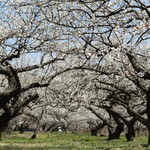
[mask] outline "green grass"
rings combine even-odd
[[[91,135],[86,133],[82,134],[74,134],[66,133],[60,132],[62,133],[57,132],[51,133],[48,136],[48,133],[39,133],[37,139],[30,139],[30,138],[33,133],[29,132],[23,133],[25,134],[20,134],[16,132],[14,132],[10,134],[5,134],[4,132],[3,137],[1,142],[0,140],[0,150],[146,150],[146,148],[141,147],[142,144],[146,144],[147,142],[147,138],[145,137],[137,137],[135,141],[131,142],[126,142],[126,140],[124,137],[120,137],[122,138],[118,140],[113,140],[109,141],[105,140],[107,138],[105,137],[99,137],[89,136]]]

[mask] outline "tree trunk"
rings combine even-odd
[[[22,134],[25,132],[25,129],[23,124],[22,123],[19,129],[19,133]]]
[[[103,129],[106,124],[107,123],[102,123],[100,124],[95,127],[91,129],[91,135],[93,136],[97,136],[97,133],[98,131]]]
[[[27,121],[24,121],[19,128],[19,133],[22,134],[26,131],[25,130],[29,129],[28,128],[28,126],[26,122]]]
[[[91,128],[91,135],[93,136],[97,136],[97,131],[94,127],[92,130]]]
[[[146,146],[150,147],[150,130],[149,128],[148,135],[149,133],[148,138],[148,145]]]
[[[135,137],[134,125],[133,127],[132,125],[130,126],[131,125],[127,126],[128,128],[128,133],[125,134],[127,135],[125,135],[127,139],[127,141],[133,141]]]
[[[128,129],[128,131],[125,136],[126,136],[128,142],[129,141],[133,141],[135,137],[135,134],[134,125],[136,121],[136,119],[134,118],[127,123],[126,124],[126,125]]]
[[[119,118],[117,113],[110,109],[112,107],[108,108],[110,107],[106,108],[106,110],[110,115],[111,116],[112,116],[117,125],[115,131],[112,133],[111,131],[109,134],[108,140],[117,139],[121,138],[120,137],[120,135],[124,130],[124,123],[119,119],[121,118]]]
[[[37,135],[37,130],[35,130],[33,136],[32,134],[31,139],[36,139]]]
[[[121,138],[120,137],[120,135],[124,130],[124,125],[125,124],[122,123],[118,124],[114,132],[110,132],[109,130],[109,135],[108,140],[117,139]]]
[[[124,125],[125,124],[121,123],[119,124],[118,124],[114,134],[115,134],[116,139],[119,139],[120,138],[120,134],[124,131]]]
[[[6,114],[8,113],[5,113],[1,115],[0,118],[0,133],[2,133],[8,126],[9,121],[12,119],[11,117]]]
[[[10,114],[5,113],[1,115],[0,118],[0,141],[2,137],[2,133],[8,126],[9,121],[12,119],[9,115]]]
[[[149,88],[146,94],[147,98],[147,111],[146,109],[147,113],[147,117],[148,117],[147,123],[148,135],[149,133],[148,138],[148,146],[150,146],[150,88]]]

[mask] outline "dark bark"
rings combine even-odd
[[[28,126],[27,125],[23,123],[23,125],[22,123],[19,129],[19,133],[21,134],[24,133],[27,128],[28,130]]]
[[[91,129],[91,135],[93,136],[97,136],[97,132],[105,127],[103,126],[106,126],[106,123],[101,123],[95,127]]]
[[[2,132],[8,127],[8,123],[12,118],[7,114],[9,113],[5,113],[1,115],[0,118],[0,132]]]
[[[22,134],[26,131],[25,130],[24,127],[21,126],[19,130],[19,133]]]
[[[92,128],[91,131],[91,135],[93,136],[97,136],[97,130],[94,128]]]
[[[14,108],[10,108],[7,106],[3,106],[4,113],[0,116],[0,133],[4,132],[6,128],[7,128],[10,121],[11,120],[17,116],[21,114],[20,113],[19,111],[23,109],[21,108],[24,108],[24,104],[26,104],[26,105],[33,100],[37,99],[38,97],[38,95],[37,94],[33,94],[32,96],[30,95],[21,105]]]
[[[37,135],[37,131],[35,131],[33,135],[32,134],[31,139],[36,139]]]
[[[147,107],[146,111],[148,119],[148,124],[150,124],[150,87],[146,93],[147,104],[146,109]]]
[[[5,113],[1,115],[0,118],[0,140],[1,138],[1,134],[8,126],[9,121],[13,118],[7,113]]]
[[[8,102],[9,104],[9,102],[11,99],[14,104],[15,102],[13,101],[15,101],[17,96],[20,94],[21,90],[21,86],[19,78],[17,72],[13,68],[8,62],[4,62],[1,64],[2,66],[0,69],[0,73],[4,75],[5,75],[6,79],[7,77],[8,83],[8,87],[10,87],[4,90],[6,91],[1,92],[0,95],[0,108],[5,107]]]
[[[148,128],[148,143],[147,145],[149,148],[150,144],[150,125]]]
[[[129,121],[125,119],[125,117],[111,109],[108,110],[113,114],[115,114],[113,115],[117,118],[120,118],[124,123],[127,127],[128,131],[126,134],[127,141],[133,141],[135,137],[135,134],[134,125],[136,121],[136,119],[134,118]]]
[[[120,135],[124,130],[124,124],[120,119],[119,117],[118,119],[118,117],[114,111],[110,111],[112,110],[109,108],[106,109],[106,110],[113,118],[117,125],[116,128],[114,132],[110,132],[112,131],[110,129],[109,134],[108,140],[117,139],[121,138],[120,137]]]
[[[147,109],[146,111],[147,115],[147,119],[148,117],[147,122],[147,127],[149,136],[148,137],[148,146],[150,146],[150,88],[149,88],[146,94],[147,102],[147,107],[146,105]]]
[[[19,78],[15,70],[7,61],[1,61],[1,65],[2,67],[0,69],[0,73],[4,75],[5,75],[6,79],[7,77],[8,83],[8,88],[4,91],[0,93],[0,108],[2,108],[4,112],[3,113],[0,117],[0,133],[2,133],[8,126],[9,121],[13,118],[14,118],[14,115],[11,108],[10,109],[7,105],[11,100],[12,104],[13,105],[16,101],[17,99],[18,101],[18,95],[20,94],[21,90],[21,86]],[[18,109],[20,109],[19,107]]]
[[[127,56],[129,60],[132,65],[132,66],[136,72],[141,72],[145,71],[144,67],[139,63],[138,62],[136,58],[134,57],[136,56],[131,55],[133,54],[127,53]],[[150,80],[150,72],[146,71],[148,72],[145,72],[144,76],[140,78],[142,78],[146,80]]]
[[[117,126],[114,132],[113,133],[110,129],[109,131],[109,135],[108,140],[117,139],[121,138],[120,137],[120,135],[124,130],[124,124],[122,123],[118,124],[117,125]]]
[[[127,125],[128,131],[125,136],[126,136],[128,142],[129,141],[133,141],[135,137],[135,135],[134,124],[136,123],[131,120]]]
[[[2,133],[0,131],[0,142],[2,139]]]
[[[98,113],[91,107],[85,107],[89,110],[96,116],[101,120],[108,126],[110,126],[108,122],[108,120],[103,117]]]
[[[43,131],[47,131],[45,132],[52,131],[50,130],[54,127],[55,123],[51,125],[44,124],[42,127]]]

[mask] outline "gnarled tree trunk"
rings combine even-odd
[[[120,135],[124,130],[124,124],[116,114],[116,113],[109,108],[106,108],[106,110],[113,118],[117,125],[116,128],[114,132],[109,131],[109,135],[108,140],[117,139],[121,138],[120,137]]]
[[[126,136],[128,142],[129,141],[133,141],[135,137],[135,134],[134,125],[136,121],[137,120],[133,118],[133,119],[126,124],[127,126],[128,131],[125,136]]]
[[[0,116],[0,141],[2,137],[1,133],[8,127],[9,120],[10,121],[12,118],[9,113],[5,112]]]
[[[117,123],[117,126],[114,132],[109,131],[109,135],[108,140],[117,139],[118,139],[120,138],[120,134],[124,131],[124,124],[123,123],[119,123],[118,125]]]
[[[106,124],[104,121],[103,123],[101,123],[95,127],[91,129],[91,135],[93,136],[97,136],[97,134],[98,130],[99,130],[103,129]]]

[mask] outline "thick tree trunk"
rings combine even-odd
[[[114,132],[109,131],[109,135],[108,140],[117,139],[118,139],[120,138],[120,134],[124,131],[124,125],[125,124],[121,123],[119,124],[118,124]]]
[[[125,135],[127,139],[127,141],[133,141],[135,137],[134,125],[133,127],[132,125],[130,126],[129,124],[128,129],[128,133],[125,134],[127,135]]]
[[[114,134],[115,134],[116,139],[119,139],[120,138],[120,134],[124,131],[124,125],[125,124],[121,123],[119,124],[118,124]]]
[[[97,136],[97,133],[98,131],[103,129],[106,124],[107,123],[104,123],[100,124],[97,126],[91,129],[91,135],[93,136]]]
[[[111,107],[109,109],[109,106],[106,110],[110,115],[111,116],[112,116],[117,125],[115,131],[112,133],[113,132],[109,132],[109,135],[108,140],[117,139],[121,138],[120,137],[120,135],[124,130],[124,124],[120,119],[118,116],[118,114],[110,109]]]
[[[0,141],[2,137],[2,135],[1,135],[4,130],[5,132],[5,130],[8,126],[9,121],[12,119],[7,113],[5,113],[1,115],[0,118]]]
[[[131,120],[127,123],[126,123],[128,130],[128,131],[125,136],[126,136],[128,142],[129,141],[133,141],[135,137],[135,134],[134,125],[136,121],[137,120],[133,118],[132,120]]]
[[[5,113],[1,115],[0,118],[0,133],[2,133],[8,126],[9,121],[13,118],[10,117],[6,115],[8,114]]]

